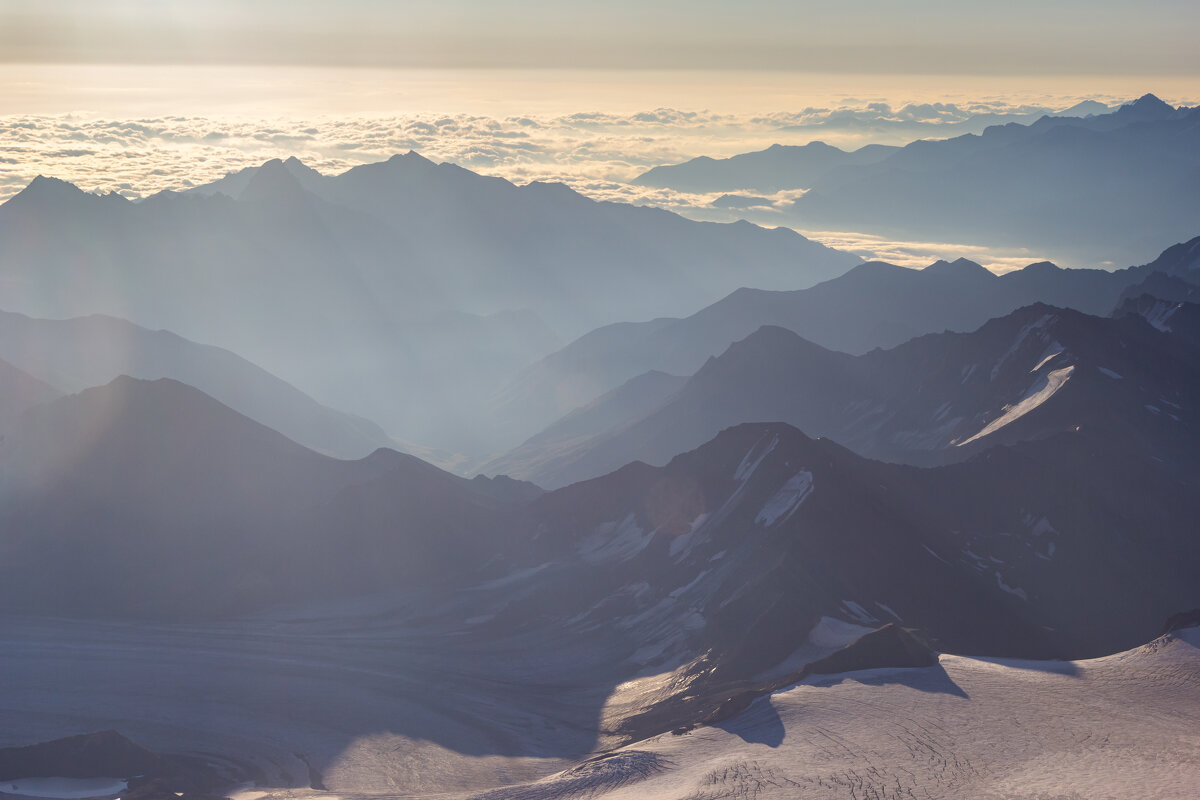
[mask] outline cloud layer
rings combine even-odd
[[[203,184],[270,158],[294,155],[321,172],[333,173],[409,150],[522,183],[534,180],[561,181],[596,199],[658,206],[701,219],[735,219],[745,211],[713,208],[716,195],[698,195],[630,185],[629,180],[654,165],[679,162],[703,154],[720,157],[764,148],[774,143],[801,144],[818,139],[849,149],[871,142],[904,143],[916,138],[953,136],[1008,121],[1028,121],[1086,99],[1111,104],[1119,98],[1063,98],[1054,106],[1002,101],[895,104],[869,102],[751,115],[659,108],[634,113],[584,112],[566,114],[496,117],[476,114],[278,118],[257,119],[222,116],[161,116],[136,120],[73,115],[0,115],[0,200],[10,197],[39,174],[63,178],[91,191],[115,191],[132,198]],[[883,243],[867,237],[850,242],[826,236],[868,256],[889,252]],[[786,206],[797,193],[784,193],[768,198],[774,208]],[[941,250],[919,247],[909,260],[923,260]],[[892,250],[891,257],[903,263],[905,250]],[[754,218],[770,223],[769,207]]]
[[[39,173],[61,177],[91,190],[116,191],[134,198],[166,189],[183,189],[274,157],[295,155],[319,170],[335,172],[412,149],[430,157],[519,181],[538,179],[562,180],[586,192],[631,201],[675,204],[675,199],[622,185],[651,166],[685,160],[699,155],[726,156],[779,143],[802,144],[817,138],[850,149],[870,142],[903,143],[915,138],[957,135],[1000,122],[1027,120],[1062,108],[996,101],[967,104],[927,103],[892,106],[884,102],[758,115],[742,115],[663,108],[628,114],[583,112],[559,115],[495,117],[471,114],[252,119],[211,116],[168,116],[123,120],[74,115],[0,115],[0,200],[13,194]]]

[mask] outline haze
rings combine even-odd
[[[1200,75],[1198,3],[704,0],[346,0],[0,0],[0,800],[743,800],[1195,798],[1200,778]]]

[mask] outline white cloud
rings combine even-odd
[[[144,196],[165,189],[178,189],[219,178],[226,172],[261,163],[271,157],[295,155],[321,171],[338,171],[414,148],[428,157],[519,180],[559,180],[612,199],[659,203],[672,207],[692,205],[689,199],[615,187],[650,167],[706,154],[720,157],[762,148],[777,142],[799,144],[818,138],[850,148],[868,141],[903,142],[921,136],[951,135],[1001,119],[1019,119],[1044,113],[1048,107],[998,102],[969,104],[927,103],[894,106],[878,102],[764,115],[741,115],[663,108],[625,114],[603,112],[495,117],[473,114],[418,114],[391,117],[353,116],[302,119],[177,116],[122,120],[70,115],[0,115],[0,198],[12,195],[37,174],[54,175],[100,191],[130,185],[130,194]]]
[[[1089,97],[1059,97],[1050,105],[1003,100],[896,104],[852,99],[842,105],[770,114],[738,114],[659,108],[633,113],[594,112],[496,117],[478,114],[427,114],[256,119],[224,116],[166,116],[138,119],[111,119],[80,115],[0,115],[0,200],[13,195],[38,174],[60,177],[92,191],[116,191],[130,197],[188,188],[273,158],[293,155],[322,172],[333,173],[409,150],[521,183],[535,180],[560,181],[595,199],[663,207],[697,219],[734,220],[745,210],[712,206],[719,194],[697,194],[634,186],[627,181],[654,165],[683,161],[701,154],[721,157],[764,148],[775,143],[802,144],[817,138],[850,149],[868,142],[902,143],[916,138],[954,135],[1004,121],[1029,119]],[[910,265],[924,265],[938,257],[967,255],[997,269],[1024,265],[1036,254],[1005,253],[953,244],[894,243],[876,237],[818,232],[812,237],[862,254]],[[755,221],[770,225],[773,210],[785,210],[802,192],[788,191],[769,196],[770,205],[753,208]]]

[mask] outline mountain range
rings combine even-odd
[[[392,592],[428,597],[412,608],[443,609],[420,625],[465,626],[489,636],[604,640],[616,677],[631,668],[694,669],[712,678],[746,679],[786,659],[824,616],[866,626],[891,620],[923,629],[943,650],[1001,655],[1094,655],[1143,641],[1172,609],[1194,606],[1200,559],[1192,533],[1200,479],[1193,418],[1197,353],[1162,344],[1171,338],[1135,315],[1095,321],[1033,307],[971,335],[914,342],[956,354],[974,339],[997,351],[1019,330],[1018,347],[978,367],[979,385],[1024,387],[1047,375],[1070,373],[1062,389],[1010,426],[1024,435],[988,436],[986,416],[963,423],[982,443],[958,463],[923,469],[868,460],[827,439],[812,439],[783,423],[739,424],[660,468],[637,463],[547,494],[511,479],[460,479],[408,456],[382,450],[361,461],[339,461],[307,450],[182,383],[125,378],[35,407],[0,444],[4,608],[25,613],[173,620],[214,619],[285,605]],[[1042,338],[1064,339],[1068,348],[1030,370],[1030,355],[1046,349]],[[1120,377],[1094,367],[1096,352],[1112,358],[1125,345]],[[1068,334],[1090,329],[1099,342],[1091,347]],[[959,363],[932,359],[957,379]]]
[[[1136,312],[1108,319],[1037,304],[990,321],[974,332],[929,334],[890,349],[853,356],[820,347],[781,327],[765,326],[707,363],[684,385],[668,386],[656,404],[627,405],[616,392],[597,404],[606,412],[607,429],[563,432],[554,427],[522,446],[495,469],[553,488],[605,473],[635,459],[658,465],[741,422],[776,420],[790,423],[813,435],[829,437],[865,456],[895,462],[928,465],[962,460],[986,447],[1040,438],[1085,424],[1154,442],[1162,452],[1173,452],[1173,442],[1190,438],[1200,379],[1195,341],[1158,330]]]
[[[914,270],[831,251],[786,230],[692,222],[664,211],[591,201],[558,184],[517,185],[410,154],[327,177],[292,157],[136,203],[39,177],[0,212],[0,404],[0,794],[62,793],[62,779],[107,779],[65,793],[194,800],[241,785],[274,797],[417,796],[483,800],[562,797],[1035,796],[1068,768],[1076,791],[1185,795],[1194,768],[1200,604],[1200,243],[1193,226],[1151,262],[1121,270],[1064,269],[1045,261],[1000,276],[965,258]],[[916,205],[932,180],[963,216],[983,208],[1016,226],[1103,154],[1145,174],[1111,173],[1136,202],[1174,166],[1187,179],[1196,113],[1148,97],[1113,113],[1006,126],[975,137],[845,153],[816,145],[658,172],[813,181],[796,209],[862,191]],[[1011,186],[1045,166],[1027,209],[1005,218],[1006,190],[974,206],[953,185],[1003,171]],[[1103,240],[1164,234],[1097,214]],[[470,479],[392,447],[441,448]],[[1063,242],[1081,234],[1064,211]],[[1111,200],[1083,197],[1079,214]]]
[[[1193,287],[1200,279],[1196,266],[1200,237],[1169,248],[1148,264],[1119,271],[1062,269],[1044,261],[1000,276],[966,259],[938,262],[920,271],[879,262],[869,262],[809,289],[784,292],[742,289],[686,318],[662,318],[642,323],[623,323],[596,329],[527,368],[492,399],[496,424],[531,437],[568,412],[592,402],[644,372],[657,371],[676,376],[691,376],[711,357],[765,325],[783,327],[823,347],[857,355],[878,347],[893,347],[925,333],[973,330],[989,320],[1037,302],[1099,315],[1109,315],[1127,290],[1146,281],[1174,280]],[[492,462],[483,471],[505,470],[505,463]]]
[[[1074,116],[1045,116],[1029,124],[1011,123],[948,139],[916,141],[893,151],[865,148],[850,154],[816,146],[772,149],[717,162],[699,160],[653,170],[637,178],[639,183],[696,191],[807,189],[794,203],[764,210],[744,209],[745,216],[765,224],[786,224],[804,230],[858,231],[913,241],[963,242],[1035,249],[1071,265],[1136,263],[1150,257],[1166,241],[1178,241],[1193,235],[1197,227],[1200,109],[1172,106],[1150,93],[1109,113]]]
[[[70,394],[111,382],[120,376],[151,380],[168,377],[201,390],[233,409],[314,450],[343,458],[361,458],[381,447],[395,447],[395,443],[378,426],[366,420],[322,406],[293,387],[229,351],[192,342],[168,331],[151,331],[116,318],[99,315],[61,320],[38,319],[0,310],[0,358],[62,394]],[[24,409],[50,398],[44,392],[21,404]],[[5,430],[4,415],[0,413],[0,430]]]
[[[848,152],[822,142],[817,141],[800,146],[773,145],[765,150],[719,159],[702,156],[680,164],[654,167],[632,180],[635,185],[674,189],[678,191],[701,193],[743,191],[747,190],[768,193],[789,189],[811,187],[833,170],[846,166],[859,166],[878,163],[898,151],[899,147],[884,145],[870,145]]]
[[[661,210],[594,202],[558,184],[517,185],[411,154],[322,177],[296,160],[273,161],[187,193],[162,193],[135,203],[115,195],[95,196],[56,179],[38,178],[0,208],[0,276],[6,283],[5,308],[45,319],[105,314],[234,351],[325,404],[367,417],[402,439],[466,452],[493,449],[491,429],[473,425],[478,399],[560,342],[609,321],[693,310],[748,282],[778,288],[797,288],[840,273],[859,260],[784,230],[696,223]]]
[[[470,481],[444,472],[413,457],[384,449],[355,462],[318,454],[236,412],[198,390],[167,378],[148,382],[122,376],[114,381],[28,409],[0,441],[0,516],[5,556],[0,600],[7,611],[92,616],[125,616],[188,619],[243,613],[287,600],[351,594],[431,574],[442,582],[477,562],[463,555],[474,551],[484,558],[500,541],[470,543],[471,536],[488,538],[495,509],[523,501],[539,491],[506,479]]]

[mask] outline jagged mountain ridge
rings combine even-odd
[[[495,450],[495,428],[470,423],[479,416],[478,401],[525,365],[596,324],[702,306],[749,280],[760,285],[803,286],[841,272],[859,260],[786,231],[692,222],[662,210],[593,202],[560,185],[519,186],[409,154],[334,176],[319,176],[296,162],[273,161],[216,185],[239,193],[161,193],[134,204],[115,195],[94,197],[62,181],[40,177],[0,207],[0,272],[13,288],[4,301],[8,309],[41,317],[71,317],[102,313],[235,351],[326,404],[372,419],[391,434],[422,444],[467,452]]]
[[[853,151],[844,151],[820,141],[813,141],[804,146],[772,145],[764,150],[718,159],[701,156],[679,164],[656,166],[634,179],[634,184],[677,189],[681,191],[706,192],[744,190],[771,192],[783,189],[809,188],[827,173],[842,167],[877,163],[900,150],[900,146],[868,145]],[[1083,118],[1107,115],[1115,109],[1095,101],[1084,101],[1048,117]],[[1036,124],[1042,116],[1029,116],[1025,120],[1017,119],[1005,124]],[[964,124],[944,123],[944,130],[960,132]],[[998,118],[1000,115],[975,115],[969,125],[974,128],[977,119]],[[792,130],[797,126],[787,126],[783,130]],[[913,135],[913,139],[931,137]]]
[[[243,614],[274,603],[303,603],[397,590],[430,598],[413,604],[434,625],[464,626],[486,637],[598,635],[611,649],[613,670],[687,664],[702,656],[723,677],[752,675],[787,657],[823,616],[867,624],[897,617],[957,651],[1000,654],[1104,652],[1139,640],[1193,592],[1200,563],[1190,531],[1200,478],[1192,444],[1169,419],[1154,418],[1179,441],[1172,451],[1138,435],[1089,425],[1011,447],[995,447],[960,464],[925,470],[866,460],[827,440],[814,440],[783,424],[743,424],[658,468],[635,463],[602,477],[544,495],[513,482],[458,479],[409,456],[383,451],[356,463],[329,459],[301,447],[180,383],[125,379],[35,408],[23,428],[0,443],[6,608],[34,613],[191,619]],[[1146,570],[1158,570],[1154,590],[1142,588],[1135,604],[1121,588],[1145,579]],[[1073,475],[1069,494],[1051,478]]]
[[[803,230],[840,230],[866,232],[913,241],[969,242],[1002,246],[1033,247],[1067,264],[1132,263],[1149,257],[1161,243],[1192,236],[1198,228],[1196,178],[1200,169],[1200,109],[1172,107],[1150,93],[1109,113],[1080,116],[1044,116],[1028,124],[1010,123],[949,139],[916,141],[870,163],[842,165],[781,188],[810,190],[787,207],[762,213],[746,208],[746,217],[758,221],[776,220]],[[695,188],[701,176],[707,177],[715,166],[702,162],[655,170],[656,181],[673,186]],[[757,172],[740,166],[735,172],[745,178],[721,177],[741,189],[754,189]],[[727,173],[739,164],[754,165],[772,151],[719,162]]]
[[[823,616],[871,626],[895,620],[925,631],[945,651],[1037,656],[1098,654],[1154,636],[1163,610],[1190,602],[1196,591],[1197,550],[1185,509],[1194,506],[1198,475],[1194,457],[1186,470],[1156,460],[1157,453],[1134,438],[1085,429],[990,451],[958,464],[929,470],[867,461],[827,440],[812,440],[784,424],[748,424],[724,431],[712,441],[658,469],[634,463],[612,474],[549,493],[518,512],[532,538],[505,560],[515,572],[479,601],[479,635],[563,628],[616,641],[608,646],[631,667],[647,671],[678,670],[677,687],[746,678],[771,668],[803,644]],[[1058,476],[1072,474],[1072,492],[1062,492]]]
[[[719,159],[701,156],[680,164],[654,167],[638,176],[631,182],[636,185],[665,188],[698,193],[722,191],[749,190],[768,192],[811,186],[832,170],[843,166],[878,163],[900,148],[886,145],[867,145],[853,151],[845,151],[817,140],[802,146],[773,145],[765,150]]]
[[[778,292],[742,289],[687,318],[620,324],[597,329],[527,368],[493,399],[493,413],[497,422],[531,436],[576,407],[587,404],[638,375],[653,370],[679,375],[693,375],[707,360],[766,324],[786,328],[823,347],[858,355],[877,347],[893,347],[922,334],[973,330],[989,320],[1038,301],[1095,315],[1109,315],[1126,288],[1158,274],[1193,282],[1198,274],[1188,269],[1200,238],[1171,247],[1150,264],[1119,271],[1061,269],[1050,263],[1031,264],[1023,269],[998,276],[965,259],[937,263],[919,271],[878,262],[860,265],[844,275],[805,290]]]
[[[499,706],[491,735],[529,737],[528,707],[572,725],[569,741],[538,745],[540,755],[581,753],[704,721],[692,713],[734,688],[783,676],[831,651],[819,633],[896,623],[920,629],[939,650],[994,656],[1069,657],[1106,653],[1149,639],[1171,612],[1200,605],[1200,547],[1192,534],[1200,500],[1195,441],[1180,436],[1175,453],[1140,437],[1092,426],[989,450],[964,462],[928,470],[873,461],[783,424],[740,424],[660,468],[634,463],[601,477],[545,494],[510,481],[466,481],[386,450],[358,462],[336,461],[306,450],[181,383],[124,379],[37,407],[19,432],[0,442],[1,599],[6,610],[36,615],[192,622],[174,647],[192,648],[192,636],[226,636],[238,671],[263,651],[277,670],[279,658],[320,674],[345,672],[317,643],[334,631],[356,677],[456,714],[457,697],[498,704],[496,692],[530,706]],[[336,712],[341,695],[302,718],[305,732],[324,714],[339,720],[337,736],[316,745],[325,774],[352,775],[337,755],[350,744],[385,776],[408,769],[389,738],[358,737],[381,724],[353,697],[353,722]],[[389,700],[386,709],[411,708],[418,716],[387,728],[446,747],[464,746],[411,700]],[[503,740],[471,744],[473,754],[526,752]],[[295,726],[293,689],[284,687],[284,725]],[[258,699],[263,672],[236,687]],[[103,622],[95,655],[110,663]],[[196,658],[229,664],[219,649]],[[118,638],[141,629],[117,622]],[[279,713],[270,697],[261,713]]]
[[[915,142],[880,164],[833,173],[798,200],[787,217],[799,227],[854,226],[884,235],[1037,248],[1070,263],[1133,262],[1149,257],[1162,242],[1190,237],[1197,228],[1196,176],[1200,174],[1200,109],[1173,108],[1149,94],[1108,114],[1084,118],[1044,117],[1028,127],[1012,124],[988,129],[979,137],[967,136],[940,142]]]
[[[1200,377],[1200,351],[1188,336],[1164,334],[1136,315],[1102,318],[1037,304],[989,322],[974,332],[929,334],[888,350],[878,349],[856,357],[822,348],[782,328],[764,327],[711,360],[686,384],[648,414],[628,416],[604,432],[551,447],[535,439],[495,467],[552,488],[605,473],[634,459],[662,465],[675,454],[699,445],[726,427],[743,422],[779,419],[815,435],[827,436],[865,456],[894,462],[929,465],[962,460],[985,448],[1037,438],[1083,425],[1118,431],[1140,430],[1170,452],[1169,441],[1194,437]]]
[[[413,152],[383,162],[358,166],[338,175],[322,176],[294,159],[274,161],[229,177],[247,176],[238,198],[261,202],[298,201],[307,194],[385,225],[402,240],[408,260],[440,286],[441,301],[457,309],[482,314],[529,308],[567,335],[594,327],[602,317],[642,317],[651,308],[643,303],[692,307],[729,290],[730,277],[711,265],[739,262],[740,280],[755,284],[808,284],[840,272],[857,260],[810,242],[789,230],[762,231],[748,225],[701,225],[661,210],[592,201],[561,184],[539,183],[517,186],[501,178],[482,176],[450,163],[436,164]],[[650,300],[646,291],[670,287],[676,296]],[[189,191],[211,194],[218,183]]]
[[[1189,342],[1194,346],[1200,347],[1200,304],[1192,302],[1183,302],[1161,299],[1154,295],[1144,294],[1137,297],[1130,297],[1114,312],[1114,316],[1134,314],[1143,317],[1154,327]]]

